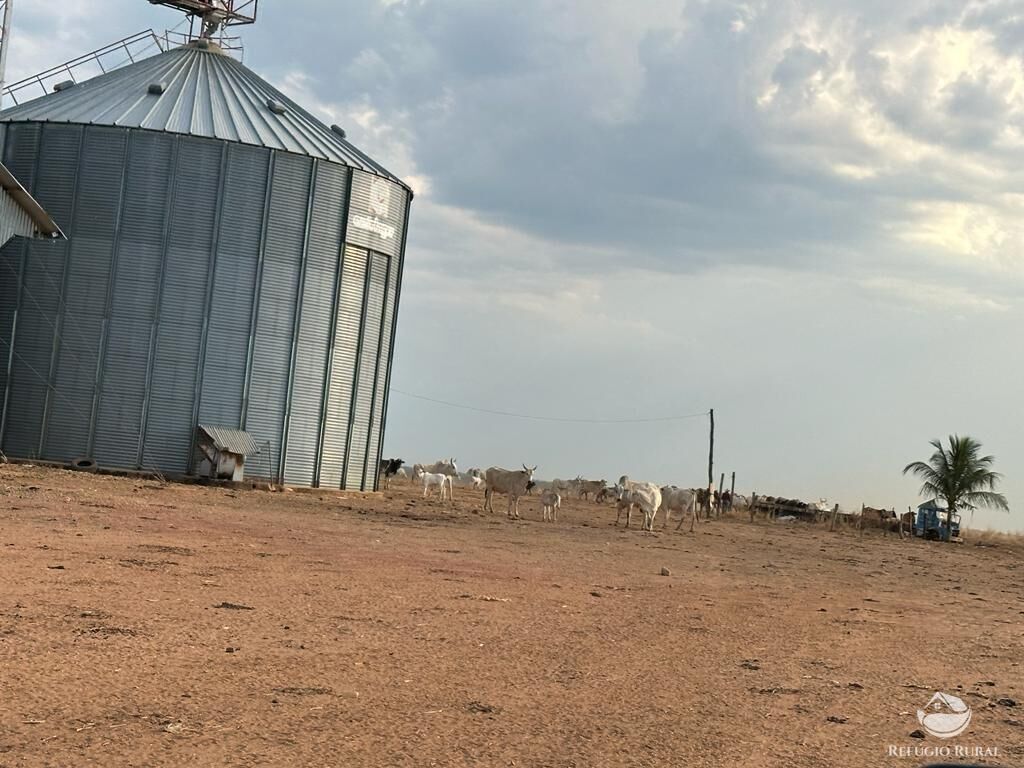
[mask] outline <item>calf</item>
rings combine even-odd
[[[546,490],[541,493],[540,498],[542,505],[542,521],[546,522],[550,521],[557,522],[557,510],[560,509],[561,498],[559,494],[551,490]]]
[[[413,477],[418,479],[423,473],[444,474],[450,478],[458,476],[458,469],[454,458],[448,458],[450,459],[437,461],[432,464],[417,464],[413,465]]]
[[[587,480],[579,479],[579,494],[581,498],[589,499],[592,493],[595,497],[602,492],[606,488],[607,484],[605,480]]]
[[[430,488],[436,485],[440,487],[440,500],[444,501],[447,487],[448,500],[452,499],[451,489],[452,487],[452,480],[450,476],[444,474],[423,472],[420,477],[423,488],[423,497],[426,498]]]
[[[508,518],[519,518],[518,502],[521,496],[526,494],[536,467],[530,468],[523,464],[523,470],[509,470],[493,467],[487,469],[485,475],[485,486],[484,511],[493,512],[492,497],[495,492],[508,494]]]

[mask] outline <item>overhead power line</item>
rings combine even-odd
[[[432,403],[456,409],[505,417],[536,421],[563,423],[594,424],[635,424],[678,421],[708,417],[708,410],[697,413],[681,415],[640,418],[615,419],[611,418],[577,418],[542,416],[475,407],[434,398],[405,391],[391,386],[390,391],[413,399]]]

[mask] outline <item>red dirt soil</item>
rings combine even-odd
[[[929,759],[888,756],[891,748],[986,747],[1000,750],[990,764],[1024,764],[1024,568],[1018,553],[774,523],[722,520],[698,524],[696,533],[615,529],[613,508],[575,499],[566,503],[557,523],[541,524],[538,500],[522,501],[523,521],[479,512],[481,494],[457,487],[455,504],[423,499],[406,485],[382,495],[239,491],[10,465],[0,466],[0,766],[632,766],[917,766]],[[916,713],[938,690],[961,696],[974,710],[966,734],[947,742],[909,737],[919,726]]]

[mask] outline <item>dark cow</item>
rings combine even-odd
[[[389,489],[391,480],[397,473],[404,463],[404,460],[400,458],[393,458],[391,459],[382,459],[379,464],[379,474],[383,479],[383,485],[385,490]]]

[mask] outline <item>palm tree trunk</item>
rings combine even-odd
[[[955,503],[955,499],[947,499],[947,518],[945,526],[945,539],[947,543],[952,543],[952,520]]]

